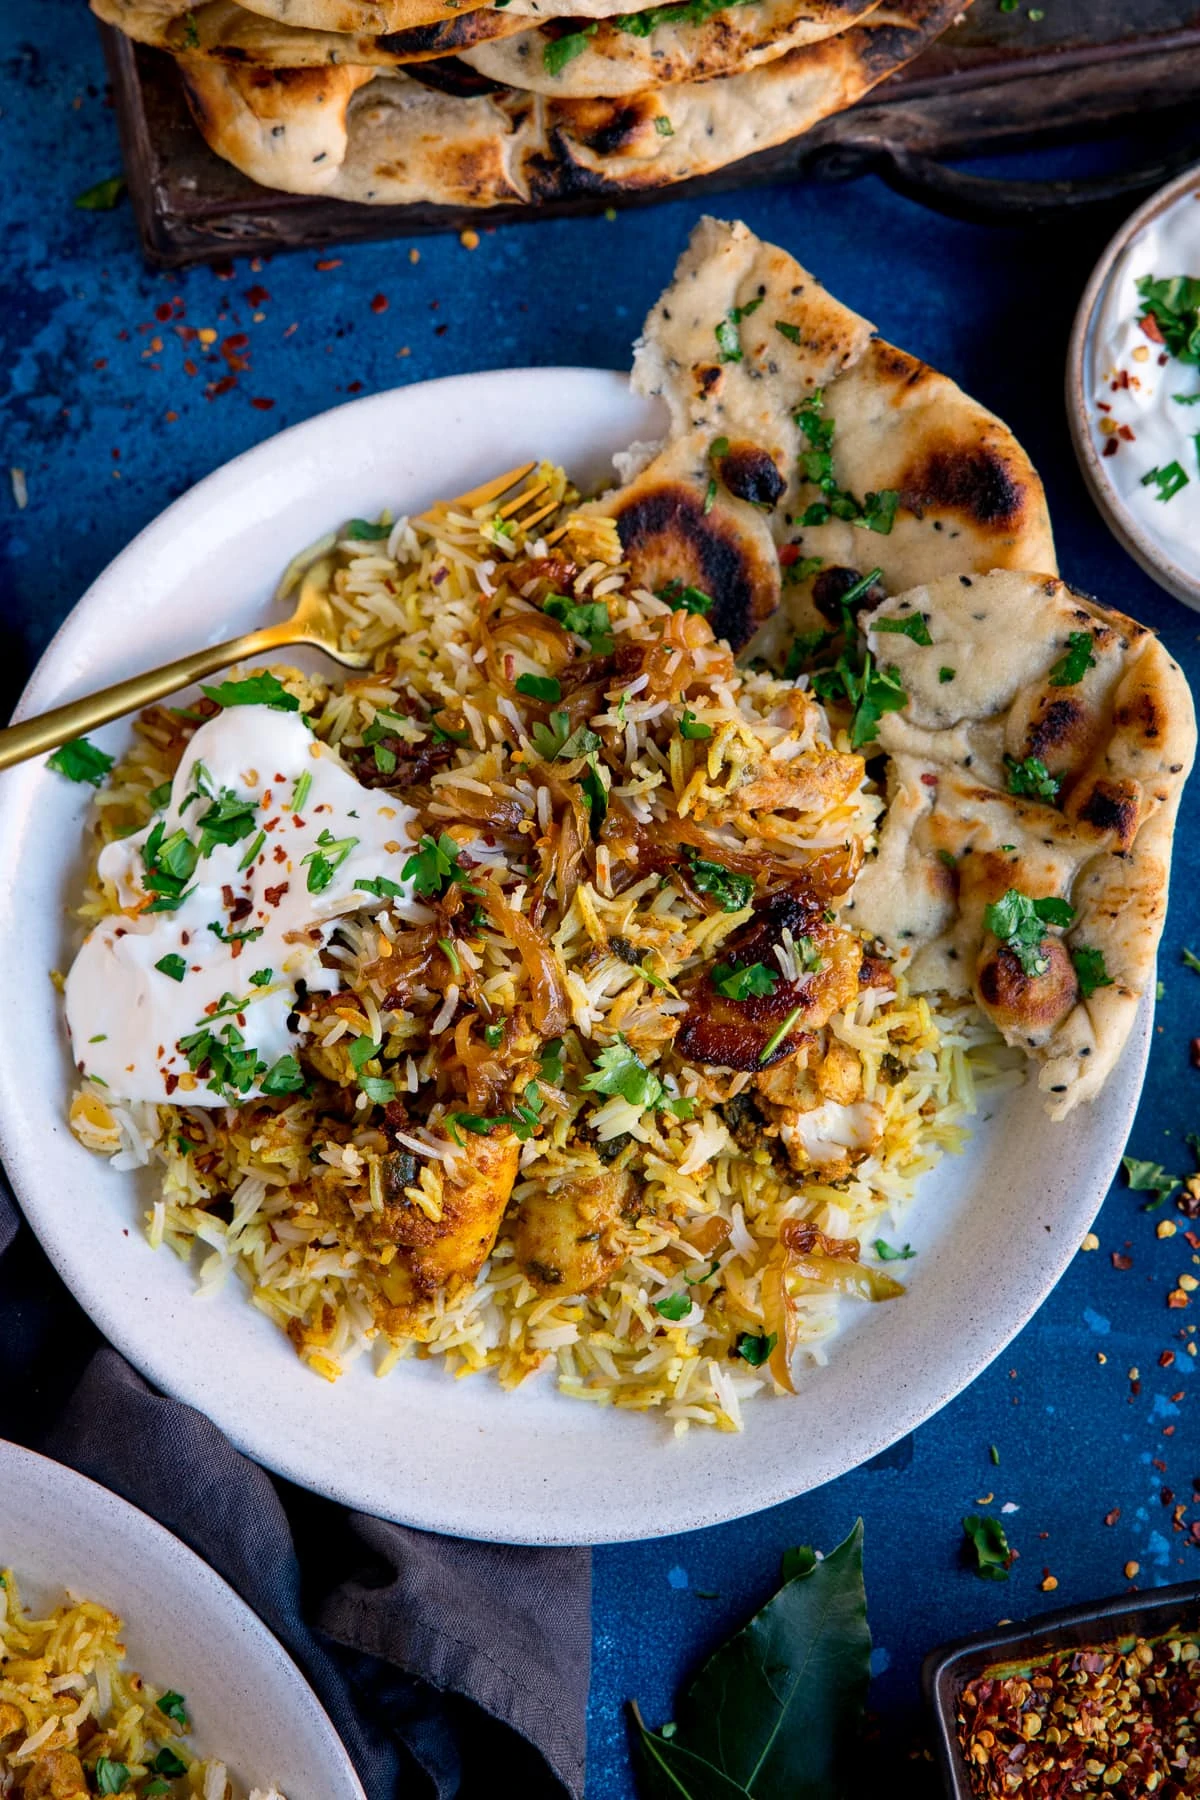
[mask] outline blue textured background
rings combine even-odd
[[[698,209],[684,200],[620,217],[485,231],[474,253],[451,238],[384,244],[312,253],[283,255],[264,267],[154,275],[141,264],[128,205],[101,215],[74,210],[73,195],[120,167],[98,48],[81,0],[5,0],[0,27],[0,99],[6,143],[0,300],[0,698],[11,702],[55,626],[101,568],[168,501],[233,454],[351,394],[473,369],[546,363],[625,366],[639,321],[666,281]],[[895,1794],[921,1725],[915,1682],[923,1654],[944,1639],[997,1620],[1122,1590],[1129,1560],[1142,1586],[1200,1574],[1200,1561],[1159,1490],[1189,1504],[1200,1473],[1194,1370],[1183,1344],[1200,1309],[1169,1311],[1165,1293],[1198,1259],[1181,1236],[1162,1242],[1139,1200],[1119,1187],[1098,1222],[1101,1252],[1080,1256],[1036,1319],[973,1387],[889,1456],[809,1497],[727,1528],[597,1552],[591,1795],[614,1800],[631,1792],[621,1703],[636,1695],[651,1722],[669,1716],[673,1691],[691,1664],[769,1592],[785,1545],[831,1546],[863,1515],[877,1679],[873,1692]],[[802,257],[840,298],[870,315],[890,338],[931,360],[1010,421],[1045,475],[1065,573],[1079,585],[1155,626],[1195,678],[1200,619],[1160,593],[1112,542],[1086,498],[1068,443],[1060,388],[1071,312],[1108,227],[988,231],[938,220],[869,181],[852,188],[754,191],[722,204]],[[1131,1151],[1186,1171],[1185,1131],[1200,1124],[1200,1075],[1188,1066],[1188,1039],[1200,1029],[1200,978],[1181,965],[1180,947],[1196,932],[1196,790],[1182,811],[1154,1050]],[[1004,1520],[1020,1555],[1007,1588],[982,1583],[959,1565],[960,1518],[989,1493],[1020,1508]],[[247,367],[228,391],[209,397],[227,362],[180,339],[178,325],[247,334]],[[30,501],[19,513],[2,470],[24,469]],[[1053,1596],[1040,1591],[1044,1569],[1058,1578]],[[1112,1251],[1132,1257],[1131,1269],[1113,1268]]]

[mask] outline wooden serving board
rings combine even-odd
[[[932,49],[853,108],[824,121],[803,137],[710,176],[638,196],[596,196],[538,207],[539,216],[579,214],[802,176],[845,179],[873,167],[906,191],[952,212],[999,217],[1022,209],[1017,195],[964,196],[949,175],[939,180],[940,163],[984,150],[1026,146],[1111,131],[1138,121],[1193,123],[1195,156],[1200,159],[1200,0],[1041,0],[1044,18],[1031,21],[1027,0],[1014,12],[1001,12],[999,0],[976,0],[972,11]],[[531,217],[536,209],[520,206],[477,209],[426,205],[373,207],[264,190],[211,153],[191,122],[173,63],[167,55],[134,45],[109,28],[100,27],[111,73],[129,185],[146,256],[161,267],[364,238],[437,231]],[[1081,196],[1065,187],[1043,197],[1049,208],[1080,201]]]

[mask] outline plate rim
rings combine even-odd
[[[963,1365],[927,1384],[922,1398],[907,1386],[889,1410],[855,1431],[852,1461],[833,1450],[798,1476],[769,1481],[751,1467],[735,1501],[725,1493],[714,1503],[693,1483],[675,1484],[692,1490],[663,1516],[630,1530],[626,1521],[555,1519],[556,1530],[525,1522],[510,1499],[502,1520],[488,1519],[454,1496],[433,1507],[395,1502],[367,1475],[355,1481],[336,1467],[315,1467],[300,1454],[268,1453],[246,1438],[251,1413],[245,1406],[238,1425],[211,1412],[204,1398],[140,1343],[132,1343],[120,1317],[93,1294],[88,1304],[78,1297],[64,1242],[32,1215],[24,1194],[38,1189],[37,1169],[29,1168],[20,1130],[14,1131],[4,1071],[0,1069],[0,1153],[26,1217],[59,1273],[103,1334],[152,1382],[204,1411],[237,1448],[277,1474],[342,1504],[431,1531],[490,1541],[530,1544],[596,1544],[699,1529],[740,1518],[789,1500],[858,1467],[917,1428],[971,1384],[1020,1331],[1054,1289],[1107,1193],[1140,1098],[1150,1045],[1153,1007],[1147,990],[1121,1061],[1126,1081],[1111,1093],[1104,1137],[1121,1142],[1103,1168],[1089,1168],[1077,1199],[1059,1209],[1065,1228],[1043,1249],[1038,1276],[1024,1283],[1020,1305],[974,1335],[974,1349]],[[48,643],[20,699],[18,719],[40,704],[54,664],[74,629],[102,600],[126,563],[170,528],[179,509],[206,503],[250,463],[266,467],[278,454],[277,446],[320,431],[332,417],[386,408],[416,392],[478,389],[481,384],[507,391],[533,377],[561,384],[581,381],[599,397],[621,383],[632,407],[627,374],[575,366],[541,366],[445,377],[356,398],[297,423],[215,469],[156,515],[99,574]],[[0,833],[8,829],[8,808],[0,785]],[[470,455],[469,441],[463,448],[464,467]],[[62,685],[51,697],[63,698]]]
[[[137,1555],[140,1543],[155,1542],[165,1558],[178,1567],[182,1584],[193,1592],[201,1585],[227,1616],[238,1621],[254,1645],[255,1653],[291,1690],[310,1715],[324,1742],[332,1763],[340,1763],[346,1800],[367,1800],[366,1792],[349,1754],[322,1701],[288,1649],[255,1610],[209,1562],[151,1514],[92,1477],[59,1460],[10,1440],[0,1438],[0,1493],[5,1492],[8,1474],[25,1470],[61,1494],[69,1494],[107,1530],[111,1530],[114,1517],[130,1533],[130,1543],[116,1546],[119,1560],[123,1550]],[[126,1624],[133,1623],[122,1606],[117,1608]]]

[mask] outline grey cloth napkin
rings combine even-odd
[[[110,1347],[94,1350],[73,1393],[37,1447],[98,1481],[159,1520],[226,1578],[292,1653],[327,1709],[372,1800],[419,1794],[450,1800],[519,1789],[528,1800],[577,1800],[583,1791],[590,1647],[590,1553],[585,1550],[533,1550],[434,1536],[350,1512],[277,1480],[239,1453],[202,1413],[154,1392]],[[38,1252],[22,1264],[22,1297],[34,1272],[31,1307],[45,1318],[0,1339],[0,1385],[35,1379],[34,1368],[58,1340],[57,1323],[75,1305]],[[0,1185],[0,1254],[17,1237],[18,1217],[10,1197]]]

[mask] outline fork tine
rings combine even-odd
[[[439,508],[431,508],[430,511],[445,507],[468,511],[497,499],[528,476],[538,465],[532,461],[519,466],[465,493],[447,501],[439,503]]]

